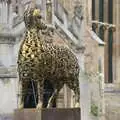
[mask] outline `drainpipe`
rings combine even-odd
[[[92,0],[92,20],[95,20],[95,8],[96,10],[95,5],[95,0]],[[92,23],[92,29],[95,33],[96,31],[96,29],[97,27],[95,23]]]
[[[99,0],[99,20],[100,22],[104,22],[104,0]],[[103,25],[101,25],[99,29],[99,36],[103,41],[104,39],[104,34]]]
[[[109,28],[108,35],[108,82],[111,83],[113,82],[113,77],[112,64],[112,57],[113,53],[112,55],[113,49],[113,45],[112,47],[113,43],[113,32],[111,28]],[[113,23],[113,0],[108,0],[108,23],[111,24]]]

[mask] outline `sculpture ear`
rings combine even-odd
[[[26,5],[24,11],[28,11],[27,10],[29,6],[30,5]]]
[[[29,11],[31,7],[30,8],[30,4],[27,4],[25,7],[25,11]]]

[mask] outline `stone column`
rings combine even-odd
[[[79,79],[80,83],[79,81],[80,85],[80,99],[81,115],[81,120],[90,120],[89,114],[90,112],[90,90],[89,81],[86,75],[85,75],[84,58],[84,52],[85,51],[81,52],[80,53],[78,56],[78,58],[80,66],[80,75]],[[80,36],[80,41],[82,41],[81,43],[83,46],[86,38],[85,36],[86,34],[87,23],[88,25],[87,20],[87,15],[89,19],[89,16],[88,15],[89,11],[86,11],[91,9],[87,9],[88,5],[87,7],[88,4],[87,2],[89,2],[86,0],[80,0],[80,3],[83,7],[83,20],[81,25]],[[88,1],[90,2],[90,0]]]
[[[106,29],[104,35],[105,44],[104,51],[104,64],[105,62],[104,67],[104,76],[105,74],[104,80],[105,78],[104,82],[108,83],[108,29]]]
[[[46,19],[48,24],[51,24],[52,22],[52,11],[53,13],[52,8],[53,7],[52,4],[53,4],[51,0],[47,0],[46,5]]]
[[[2,2],[0,2],[0,25],[2,23]],[[0,29],[2,29],[0,28]],[[0,26],[1,27],[1,26]]]
[[[84,60],[84,46],[83,49],[82,49],[76,53],[76,57],[77,56],[80,68],[80,72],[79,81],[80,85],[79,83],[80,89],[80,101],[81,115],[81,120],[90,120],[89,116],[90,110],[90,88],[88,79],[86,75],[85,75]]]
[[[4,2],[4,9],[3,13],[4,11],[3,21],[5,24],[6,25],[7,25],[7,21],[8,11],[7,12],[8,7],[7,2]]]
[[[100,102],[99,106],[100,104],[99,108],[100,116],[100,120],[105,120],[105,106],[104,93],[104,83],[105,85],[104,80],[104,58],[103,60],[104,56],[104,48],[101,48],[105,46],[100,46],[99,48],[102,54],[98,55],[100,56],[99,59],[99,69],[100,67],[99,72],[99,78],[98,76],[99,82],[99,90],[100,98]]]
[[[24,10],[24,8],[22,4],[21,3],[20,1],[19,4],[19,8],[18,6],[19,12],[19,16],[23,16]]]
[[[7,13],[7,6],[6,2],[2,1],[0,1],[1,14],[0,19],[0,23],[5,25],[7,23],[6,20],[7,22],[7,17],[6,17],[7,15],[6,11]]]
[[[10,30],[12,28],[13,22],[13,11],[12,4],[9,4],[9,17],[8,21],[9,19],[8,24],[10,26],[8,26]]]
[[[81,120],[90,120],[89,116],[90,110],[90,88],[88,79],[84,72],[85,71],[81,71],[79,81],[80,79],[80,101],[81,115]]]
[[[116,81],[115,82],[117,86],[118,84],[120,89],[120,12],[119,14],[120,8],[120,0],[116,0],[115,4],[115,8],[114,8],[116,11],[115,18],[117,19],[114,21],[116,25],[116,30],[115,34],[116,38],[115,41],[116,39],[115,46],[115,50],[116,48],[115,54],[116,55],[114,55],[116,59],[116,64],[115,62],[116,66],[116,72],[115,70],[116,74]]]
[[[47,19],[46,16],[47,15],[46,12],[46,0],[41,0],[41,7],[43,15],[42,13],[42,15],[45,20]]]

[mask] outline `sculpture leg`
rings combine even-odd
[[[75,103],[76,101],[75,106],[76,107],[80,107],[80,94],[79,87],[78,87],[74,90],[75,92]]]
[[[57,89],[53,92],[53,93],[48,102],[47,108],[50,108],[51,107],[53,102],[56,97],[57,94],[59,93]]]
[[[37,86],[38,92],[38,103],[36,107],[38,108],[36,109],[38,109],[42,108],[43,100],[43,90],[44,84],[43,83],[45,82],[41,81],[43,82],[38,82]]]
[[[59,87],[56,87],[56,88],[53,93],[48,102],[47,108],[53,107],[52,106],[53,102],[57,97],[59,93],[59,92],[61,89],[63,85],[59,85]]]
[[[79,83],[76,79],[76,81],[74,80],[70,81],[72,82],[67,83],[68,87],[74,91],[75,95],[75,106],[73,107],[80,107],[80,96]]]
[[[22,81],[19,81],[19,90],[18,103],[18,107],[19,109],[23,109],[24,105],[24,99],[23,95],[24,97],[23,89],[23,85]]]

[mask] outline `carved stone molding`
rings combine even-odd
[[[1,66],[0,69],[0,78],[17,78],[16,66],[14,66],[7,68],[3,66]]]

